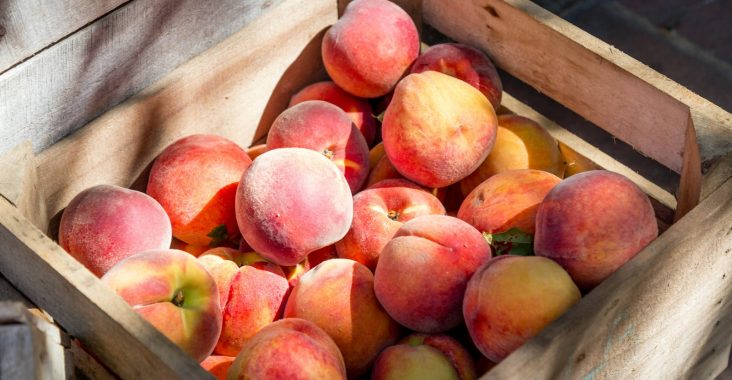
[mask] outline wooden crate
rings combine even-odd
[[[48,312],[91,353],[121,378],[205,378],[209,375],[142,319],[52,240],[59,214],[74,195],[90,186],[103,183],[142,188],[152,159],[168,144],[182,136],[198,132],[219,133],[246,147],[264,136],[270,124],[296,90],[325,76],[320,59],[320,38],[347,1],[325,0],[253,1],[246,6],[253,15],[239,31],[176,68],[163,58],[145,58],[151,69],[167,73],[159,80],[143,66],[124,71],[135,75],[99,85],[94,81],[115,70],[114,61],[127,53],[97,40],[98,32],[116,42],[113,31],[134,36],[134,28],[120,29],[120,23],[150,22],[160,12],[171,26],[191,23],[190,30],[218,16],[223,22],[222,29],[237,29],[228,12],[219,11],[200,19],[180,17],[203,6],[196,2],[180,2],[181,12],[168,2],[133,0],[117,9],[29,60],[17,64],[0,75],[0,118],[12,130],[33,128],[33,134],[63,134],[93,118],[86,126],[36,154],[31,144],[17,146],[0,163],[0,251],[0,272],[31,301]],[[543,92],[680,175],[676,197],[505,93],[504,107],[537,120],[563,143],[603,167],[626,174],[653,198],[664,221],[663,210],[674,210],[677,221],[640,254],[580,301],[574,308],[484,376],[488,378],[565,378],[569,379],[664,378],[712,378],[726,366],[732,335],[732,156],[719,159],[732,149],[732,116],[638,62],[525,0],[475,0],[456,2],[441,0],[400,0],[412,15],[453,39],[485,49],[502,69]],[[31,75],[56,77],[54,63],[61,61],[78,71],[89,65],[94,70],[74,97],[49,96],[74,79],[47,84]],[[134,40],[133,47],[148,43],[154,51],[183,50],[194,55],[208,36],[191,34],[193,48],[172,48],[185,41],[149,33],[146,40]],[[91,47],[105,46],[108,66],[90,64]],[[717,163],[704,177],[701,173],[701,161]],[[138,94],[113,107],[130,92]],[[187,53],[179,53],[174,59],[187,60]],[[34,146],[45,147],[43,135]]]

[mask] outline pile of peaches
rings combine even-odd
[[[587,170],[567,159],[552,136],[538,124],[522,116],[498,113],[502,91],[500,79],[490,59],[479,50],[459,44],[437,44],[421,54],[417,29],[407,13],[387,0],[357,0],[350,3],[341,19],[327,31],[322,43],[322,59],[332,81],[314,83],[293,96],[289,106],[272,124],[265,143],[247,149],[216,135],[190,135],[171,144],[154,161],[145,193],[104,184],[86,190],[73,199],[62,216],[58,242],[161,332],[218,378],[289,379],[428,379],[472,379],[500,361],[579,301],[581,294],[594,288],[659,234],[649,198],[624,176],[603,170]]]

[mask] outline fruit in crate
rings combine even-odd
[[[384,247],[404,223],[419,216],[433,214],[445,214],[445,209],[437,198],[417,186],[405,180],[387,180],[379,183],[399,181],[399,185],[386,187],[372,188],[361,191],[353,197],[354,216],[351,227],[343,239],[337,242],[335,246],[339,257],[355,260],[366,266],[373,271],[377,265],[379,255]]]
[[[392,318],[401,324],[415,331],[429,333],[444,332],[459,325],[463,321],[461,305],[467,282],[476,270],[491,257],[491,250],[481,233],[465,222],[453,217],[441,215],[426,215],[411,220],[403,224],[390,241],[386,245],[380,255],[374,278],[374,287],[377,298]]]
[[[335,341],[343,356],[349,377],[356,378],[367,373],[374,359],[383,348],[397,341],[401,335],[402,329],[386,312],[375,297],[373,287],[374,280],[372,272],[365,266],[352,260],[342,259],[332,259],[322,263],[304,274],[300,281],[293,289],[288,299],[284,314],[284,318],[301,318],[311,321],[321,328]]]
[[[436,334],[424,334],[414,333],[403,339],[398,344],[389,347],[382,351],[374,365],[372,380],[383,379],[413,379],[417,380],[424,379],[442,379],[471,380],[476,379],[476,369],[470,354],[457,340],[448,335]]]
[[[466,196],[481,183],[492,176],[505,171],[523,169],[534,169],[549,172],[561,178],[564,172],[564,161],[557,142],[545,128],[532,120],[518,115],[498,115],[498,125],[495,144],[491,152],[475,171],[460,182],[462,192]]]
[[[369,150],[365,140],[346,113],[334,105],[324,101],[316,100],[310,100],[298,104],[286,110],[279,115],[272,125],[267,138],[267,149],[271,150],[287,147],[294,147],[310,149],[322,154],[334,163],[344,175],[353,193],[357,192],[363,185],[369,172]]]
[[[202,265],[191,255],[181,251],[168,249],[147,251],[136,254],[119,262],[102,277],[102,282],[120,296],[139,314],[194,359],[200,362],[207,358],[212,352],[221,332],[222,318],[219,295],[215,281]]]
[[[341,379],[346,379],[346,371],[342,355],[335,343],[324,331],[311,322],[296,318],[286,318],[273,323],[264,328],[251,339],[237,356],[229,371],[228,380],[243,379],[302,380]]]
[[[471,279],[466,289],[463,304],[463,313],[470,336],[478,349],[489,359],[494,362],[499,362],[530,338],[536,335],[550,323],[579,301],[581,295],[577,287],[567,273],[554,261],[541,257],[504,255],[492,259],[478,270]]]
[[[241,252],[227,247],[218,247],[204,253],[197,259],[214,279],[219,290],[223,321],[221,334],[214,351],[218,355],[236,356],[246,342],[263,327],[280,318],[289,288],[288,282],[282,269],[277,265],[267,261],[254,252]]]
[[[169,248],[171,243],[171,223],[163,208],[152,198],[144,193],[110,185],[99,185],[87,189],[75,196],[63,212],[59,228],[59,244],[69,253],[96,275],[101,276],[119,261],[136,253],[147,250]]]
[[[226,380],[228,371],[232,364],[235,359],[235,357],[216,355],[211,355],[199,364],[218,380]]]
[[[172,224],[173,236],[189,244],[214,246],[227,243],[239,234],[233,207],[237,185],[243,173],[251,165],[251,160],[243,149],[233,142],[220,136],[199,134],[180,139],[165,148],[155,161],[151,169],[146,192],[160,203],[168,214]]]
[[[307,86],[294,95],[290,100],[289,107],[310,100],[320,100],[328,102],[337,106],[343,110],[351,119],[356,127],[364,137],[365,141],[370,145],[373,143],[376,136],[376,121],[373,116],[372,107],[368,101],[354,96],[339,87],[333,81],[322,81]]]
[[[431,46],[416,59],[409,73],[419,73],[430,70],[440,72],[454,77],[464,81],[477,89],[486,96],[496,111],[501,103],[503,87],[495,67],[489,58],[481,51],[469,46],[457,43],[444,43]]]
[[[622,175],[604,170],[593,170],[574,175],[564,180],[550,191],[538,209],[536,217],[536,230],[534,246],[536,255],[550,258],[563,266],[582,290],[590,290],[609,276],[623,264],[633,257],[658,236],[658,229],[653,208],[648,197],[638,186]]]
[[[386,111],[382,126],[383,143],[386,155],[398,172],[414,182],[429,187],[445,187],[461,180],[474,171],[487,156],[494,144],[497,124],[496,115],[490,103],[482,93],[465,82],[442,73],[430,71],[416,74],[411,74],[400,81],[395,90],[390,104]]]
[[[236,195],[236,215],[242,235],[251,248],[267,259],[282,266],[292,266],[302,261],[309,253],[332,244],[339,240],[348,232],[353,216],[353,205],[351,192],[345,177],[331,161],[318,152],[302,148],[281,148],[268,151],[257,158],[242,177]]]
[[[384,95],[391,91],[419,54],[420,43],[417,29],[409,15],[397,5],[387,0],[356,0],[349,3],[340,19],[326,32],[322,42],[322,57],[325,68],[332,79],[338,86],[353,95],[364,98],[372,98]]]

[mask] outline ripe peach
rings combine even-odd
[[[151,169],[146,192],[158,201],[169,215],[172,224],[173,236],[187,243],[198,245],[220,245],[239,235],[234,212],[234,199],[238,182],[251,162],[245,151],[232,141],[219,136],[198,134],[183,138],[166,147],[155,161]]]
[[[458,212],[458,218],[467,222],[482,232],[493,234],[506,231],[512,228],[518,228],[525,233],[533,235],[535,230],[535,224],[536,210],[548,192],[562,180],[558,177],[545,171],[526,169],[502,172],[489,178],[473,190],[463,202]]]
[[[546,129],[532,120],[521,116],[508,114],[498,116],[498,126],[495,144],[492,151],[474,172],[461,181],[461,190],[466,197],[474,188],[487,179],[496,174],[504,171],[522,169],[534,169],[549,172],[561,178],[564,171],[564,161],[557,142]]]
[[[262,328],[280,317],[290,287],[282,269],[277,265],[265,260],[255,252],[241,252],[231,248],[219,247],[210,250],[198,257],[198,261],[207,269],[214,279],[219,289],[223,320],[221,334],[214,351],[218,355],[236,356],[246,342]]]
[[[559,147],[561,153],[565,164],[564,177],[566,178],[585,171],[602,169],[596,163],[578,153],[564,144],[560,144]]]
[[[438,199],[420,188],[414,188],[412,184],[405,186],[372,188],[361,191],[353,197],[354,217],[350,228],[345,237],[335,244],[339,257],[354,260],[365,265],[373,271],[376,267],[379,255],[384,247],[404,223],[419,216],[431,214],[445,214],[445,209]],[[406,180],[389,180],[394,181],[406,182]]]
[[[590,290],[608,277],[623,264],[633,257],[658,236],[658,229],[653,208],[647,196],[632,182],[622,175],[604,170],[593,170],[574,175],[566,179],[552,189],[538,208],[536,216],[536,229],[534,247],[536,255],[550,258],[557,262],[566,270],[581,289]]]
[[[228,376],[228,380],[247,379],[296,380],[346,379],[346,371],[342,356],[333,340],[321,329],[311,322],[301,319],[289,318],[274,322],[261,330],[249,341],[238,355],[230,369]]]
[[[353,216],[353,202],[350,189],[343,175],[332,162],[319,153],[304,148],[282,148],[269,151],[258,157],[242,177],[236,195],[236,216],[243,237],[250,246],[265,258],[283,266],[295,265],[304,259],[309,253],[332,244],[341,239],[348,232]]]
[[[373,361],[381,350],[400,338],[401,328],[384,310],[375,297],[373,289],[373,274],[368,268],[352,260],[340,259],[332,259],[322,263],[304,275],[289,297],[284,314],[284,318],[301,318],[311,321],[321,328],[335,341],[343,356],[349,377],[356,378],[368,371]]]
[[[202,265],[190,254],[180,251],[168,249],[145,251],[126,258],[119,262],[101,277],[102,282],[120,296],[139,314],[194,359],[201,362],[211,354],[221,333],[222,319],[218,290],[215,281]]]
[[[478,268],[491,257],[491,250],[481,233],[465,222],[457,218],[441,215],[426,215],[408,221],[397,231],[394,238],[387,243],[380,255],[374,278],[374,287],[377,298],[392,318],[403,325],[415,331],[430,333],[443,332],[459,325],[463,320],[461,312],[462,298],[469,279]]]
[[[286,147],[296,147],[310,149],[320,153],[332,161],[344,175],[352,192],[358,191],[362,186],[369,172],[368,147],[361,133],[356,129],[351,120],[343,111],[334,105],[324,101],[316,100],[310,100],[296,105],[286,110],[277,117],[270,130],[267,139],[267,145],[269,150]]]
[[[322,42],[322,58],[328,74],[339,87],[352,94],[364,98],[374,98],[387,94],[407,71],[419,54],[420,43],[417,29],[409,15],[397,5],[387,0],[356,0],[349,3],[342,17],[326,32]]]
[[[227,380],[227,373],[232,364],[236,357],[216,355],[211,355],[202,362],[200,364],[203,368],[213,375],[217,380]]]
[[[453,339],[445,335],[434,336],[444,340],[435,346],[426,341],[430,337],[423,334],[414,334],[402,340],[399,344],[391,346],[382,351],[374,365],[371,380],[404,380],[439,379],[470,380],[476,377],[474,367],[467,351]],[[456,348],[461,351],[457,355],[466,362],[460,362],[470,368],[458,368],[452,358],[441,349],[446,343],[451,345],[451,349]],[[453,350],[450,354],[456,354]]]
[[[553,261],[542,257],[505,255],[491,259],[474,274],[469,283],[464,297],[463,312],[468,330],[477,348],[491,361],[499,362],[530,338],[536,335],[546,326],[579,301],[581,296],[579,290],[565,271]]]
[[[252,160],[257,159],[255,158],[267,151],[267,145],[265,144],[258,144],[250,147],[245,150],[247,154],[250,158]]]
[[[383,143],[386,155],[397,170],[408,179],[428,187],[445,187],[461,180],[474,171],[486,157],[493,146],[496,132],[497,120],[492,106],[485,96],[476,89],[463,81],[438,72],[427,71],[422,73],[410,74],[397,85],[393,98],[385,114],[382,126]]]
[[[343,110],[351,119],[356,127],[364,137],[365,141],[371,146],[376,136],[376,123],[370,103],[366,100],[353,96],[339,87],[333,81],[324,81],[312,84],[302,89],[291,98],[289,105],[290,107],[308,100],[322,100],[334,104]]]
[[[370,167],[373,171],[373,169],[384,155],[385,153],[384,154],[383,142],[380,142],[374,146],[369,152],[369,159]]]
[[[172,240],[170,220],[160,204],[145,193],[109,185],[99,185],[85,190],[75,196],[66,208],[61,218],[59,229],[59,244],[70,254],[97,276],[101,276],[119,261],[136,253],[147,250],[169,248]]]
[[[333,259],[338,257],[336,249],[334,244],[312,252],[308,256],[308,260],[310,267],[314,267],[326,260]]]
[[[411,183],[417,188],[423,189],[438,198],[443,203],[446,199],[448,188],[431,188],[418,185],[408,180],[396,170],[389,160],[385,155],[382,155],[377,164],[372,169],[364,187],[367,188],[375,188],[377,184],[393,183],[390,181],[402,181]]]
[[[445,43],[432,46],[416,59],[409,73],[419,73],[430,70],[440,72],[454,77],[464,81],[477,89],[486,96],[496,111],[500,106],[502,94],[502,84],[496,68],[488,57],[481,51],[472,47],[456,43]]]

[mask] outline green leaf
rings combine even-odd
[[[214,247],[218,247],[223,245],[228,242],[229,236],[225,224],[223,224],[213,228],[206,236],[212,239],[208,246]]]
[[[534,254],[533,249],[533,236],[514,227],[504,232],[491,234],[484,232],[483,234],[485,239],[493,248],[496,256],[512,254],[510,255],[530,256]]]

